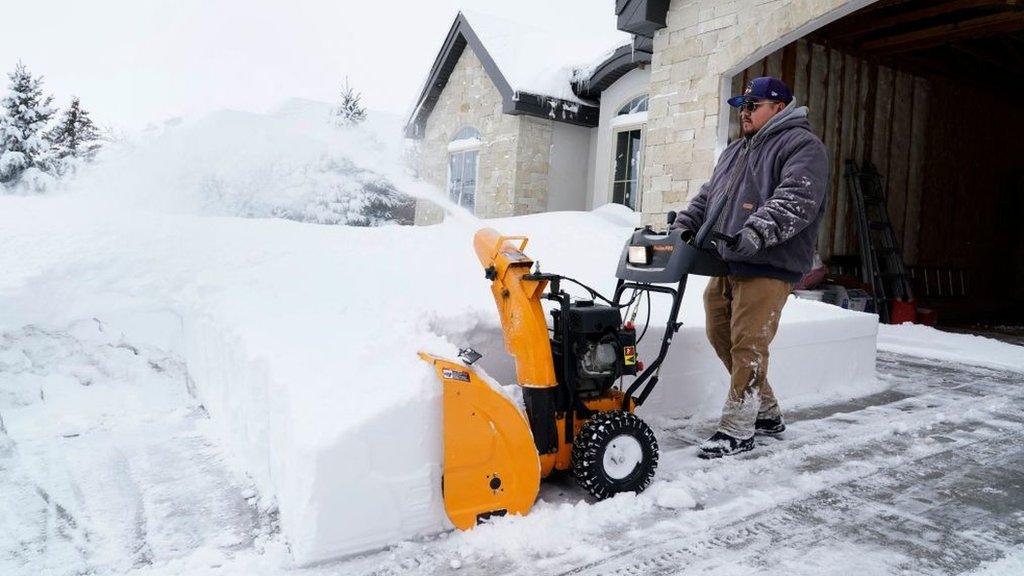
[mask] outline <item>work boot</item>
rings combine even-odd
[[[755,422],[755,433],[765,435],[777,435],[782,433],[786,428],[785,424],[781,416],[773,418],[764,418],[758,417]]]
[[[705,459],[711,459],[740,453],[751,450],[754,446],[754,438],[742,439],[738,439],[722,432],[716,432],[714,435],[702,443],[699,447],[698,456]]]

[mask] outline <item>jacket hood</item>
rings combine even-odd
[[[780,113],[773,117],[754,135],[750,139],[750,146],[757,146],[771,135],[791,128],[802,127],[808,130],[812,129],[807,118],[809,109],[805,106],[798,106],[794,98]]]

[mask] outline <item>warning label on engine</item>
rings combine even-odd
[[[470,382],[470,376],[468,372],[465,372],[448,368],[442,369],[442,374],[443,378],[448,379],[457,380],[465,382]]]
[[[628,366],[636,365],[637,360],[635,346],[625,346],[623,348],[624,364]]]

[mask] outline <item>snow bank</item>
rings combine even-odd
[[[906,354],[938,360],[983,366],[995,369],[1024,372],[1024,347],[1013,345],[993,339],[975,335],[946,332],[926,326],[906,323],[902,325],[879,325],[878,349],[886,351]]]
[[[251,476],[265,505],[279,507],[282,528],[297,562],[307,563],[366,550],[448,527],[440,495],[440,387],[428,365],[416,358],[418,349],[451,356],[459,345],[471,344],[489,354],[481,363],[503,382],[514,381],[501,348],[497,313],[470,243],[480,221],[454,217],[441,226],[365,228],[316,226],[288,221],[184,216],[98,208],[82,197],[1,199],[0,215],[0,270],[0,317],[10,326],[96,317],[119,327],[137,341],[152,341],[184,355],[201,400],[239,468]],[[773,353],[772,379],[783,402],[819,400],[825,395],[856,395],[873,389],[875,317],[793,299],[787,306]],[[569,274],[603,291],[612,291],[614,266],[634,215],[610,206],[591,213],[555,213],[486,222],[505,233],[530,235],[529,253],[548,270]],[[693,281],[681,315],[687,326],[676,340],[658,390],[641,412],[647,414],[715,416],[725,394],[726,375],[702,336],[701,281]],[[651,332],[643,345],[652,345],[659,334]],[[655,319],[665,308],[654,306]]]

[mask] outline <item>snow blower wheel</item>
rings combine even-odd
[[[572,469],[578,484],[597,499],[605,499],[621,492],[642,492],[650,483],[656,470],[658,459],[658,447],[656,439],[650,427],[633,413],[622,411],[611,411],[597,414],[584,424],[575,440],[572,451]]]

